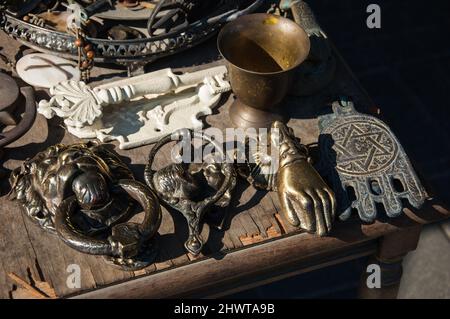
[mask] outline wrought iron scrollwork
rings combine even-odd
[[[233,19],[240,15],[253,11],[264,1],[257,0],[255,1],[250,1],[250,5],[244,9],[231,11],[223,20],[221,15],[217,17],[210,16],[206,13],[201,19],[190,24],[181,30],[165,34],[143,38],[124,40],[111,40],[99,38],[86,37],[86,41],[91,44],[95,55],[95,62],[110,62],[127,65],[129,64],[150,62],[164,56],[173,54],[192,47],[211,37],[227,20]],[[6,33],[26,45],[36,50],[46,53],[52,53],[68,58],[77,59],[77,49],[75,43],[76,37],[68,33],[61,32],[37,26],[22,20],[2,10],[1,15],[1,26]]]

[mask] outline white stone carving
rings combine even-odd
[[[173,73],[171,69],[165,69],[135,77],[117,81],[92,88],[82,82],[68,81],[63,82],[51,88],[50,92],[53,97],[48,101],[40,101],[38,111],[46,117],[51,118],[56,115],[63,118],[69,132],[74,135],[81,138],[97,138],[103,142],[115,140],[119,141],[121,149],[127,149],[152,143],[180,128],[201,129],[204,125],[197,117],[212,114],[212,109],[220,100],[221,94],[230,90],[230,84],[224,79],[228,71],[224,65],[199,71],[178,75]]]

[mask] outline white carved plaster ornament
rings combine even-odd
[[[49,119],[56,115],[63,118],[69,132],[74,135],[81,138],[97,138],[103,142],[114,140],[119,141],[121,149],[127,149],[152,143],[180,128],[201,129],[204,124],[197,118],[202,115],[208,115],[212,113],[212,109],[219,101],[222,93],[230,90],[230,84],[224,79],[228,71],[224,65],[199,71],[178,75],[173,73],[171,69],[165,69],[139,76],[112,82],[92,88],[82,82],[65,81],[49,89],[52,96],[49,102],[44,100],[39,103],[38,111]]]

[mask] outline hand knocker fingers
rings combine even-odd
[[[293,201],[295,210],[301,221],[301,228],[309,232],[314,232],[316,229],[316,219],[314,216],[314,202],[312,198],[307,193],[303,192],[299,192]]]
[[[313,190],[309,193],[312,198],[314,203],[314,213],[316,220],[316,231],[317,235],[322,236],[326,235],[327,231],[325,222],[324,217],[324,208],[322,204],[321,200],[318,195],[317,195],[315,190]]]
[[[337,202],[335,194],[332,190],[328,188],[324,188],[324,190],[328,195],[331,201],[331,208],[332,220],[334,220],[336,215],[337,209]]]
[[[332,224],[333,218],[331,204],[331,200],[327,192],[318,189],[317,193],[322,203],[323,208],[323,212],[325,220],[327,232],[330,232],[332,228]]]
[[[287,192],[281,192],[283,193],[279,193],[280,201],[281,207],[282,205],[282,210],[285,214],[285,216],[290,224],[294,226],[294,227],[298,227],[303,224],[302,222],[297,215],[297,214],[290,197]]]

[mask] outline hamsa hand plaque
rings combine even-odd
[[[356,111],[352,102],[334,102],[333,107],[333,114],[323,116],[319,119],[320,135],[319,141],[321,158],[319,169],[323,175],[328,177],[333,186],[339,205],[340,220],[345,220],[350,217],[352,208],[357,210],[360,218],[365,222],[373,222],[377,217],[377,206],[382,204],[388,217],[396,217],[402,214],[403,208],[402,200],[407,200],[415,208],[420,208],[428,196],[413,168],[404,150],[398,140],[387,125],[377,118]]]

